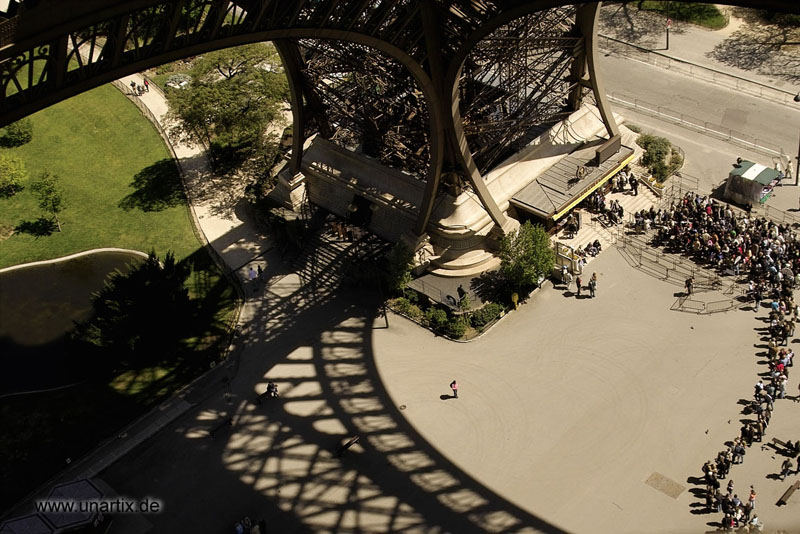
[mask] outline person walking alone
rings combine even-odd
[[[450,383],[450,387],[453,392],[453,398],[458,398],[458,387],[459,387],[457,382],[455,379]]]
[[[578,298],[581,296],[582,284],[582,280],[580,276],[576,276],[576,285],[577,289],[576,298]]]
[[[149,93],[149,82],[147,78],[144,78],[143,82],[144,86],[144,90]]]

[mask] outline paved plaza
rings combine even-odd
[[[264,517],[281,532],[561,532],[702,532],[722,514],[698,515],[688,477],[699,477],[702,464],[739,433],[740,399],[749,398],[758,373],[759,315],[747,310],[704,316],[670,311],[677,289],[632,268],[613,248],[589,265],[600,276],[597,299],[578,299],[558,287],[547,286],[483,337],[471,343],[454,343],[437,337],[401,317],[390,315],[388,329],[371,301],[331,293],[316,306],[299,306],[294,323],[246,347],[228,405],[221,391],[99,476],[121,495],[160,497],[165,503],[164,514],[120,520],[115,531],[224,531],[241,516]],[[765,478],[778,470],[781,458],[754,445],[731,475],[742,494],[753,483],[759,493],[757,511],[769,530],[798,528],[800,500],[778,509],[774,504],[789,483]],[[766,439],[800,439],[800,404],[779,400]],[[258,405],[253,402],[269,380],[277,381],[283,396],[279,403]],[[361,442],[338,459],[334,452],[342,437],[361,435]],[[271,296],[268,291],[262,302],[288,305],[297,295]],[[454,377],[461,383],[459,399],[450,399],[448,385]],[[230,414],[234,420],[212,439],[208,433]]]
[[[377,295],[322,285],[310,290],[308,273],[300,277],[253,224],[241,195],[242,184],[212,182],[204,154],[197,147],[175,144],[195,219],[212,246],[243,281],[250,267],[263,266],[265,283],[246,282],[233,366],[215,370],[153,416],[155,430],[116,437],[110,445],[118,454],[95,454],[73,470],[93,477],[111,495],[161,499],[165,512],[154,515],[117,516],[110,532],[230,532],[241,517],[267,520],[268,532],[382,533],[398,532],[463,534],[472,532],[699,533],[713,530],[723,514],[704,514],[700,468],[740,432],[741,399],[750,399],[758,374],[767,368],[756,354],[766,349],[761,334],[766,308],[754,315],[752,308],[702,316],[670,310],[681,290],[633,268],[610,246],[586,268],[599,276],[597,299],[579,298],[550,282],[483,336],[466,344],[448,341],[397,315],[381,316]],[[765,445],[774,438],[800,440],[800,403],[779,399],[763,443],[755,443],[730,475],[741,498],[753,483],[758,493],[756,511],[769,532],[800,533],[800,493],[780,508],[774,504],[797,475],[784,482],[772,478],[784,458]],[[718,168],[726,171],[733,155],[750,155],[719,141],[669,131],[687,151],[689,169],[716,185]],[[162,122],[167,108],[163,95],[155,89],[137,100]],[[779,189],[777,204],[784,210],[796,205],[796,187]],[[256,402],[270,380],[278,383],[281,400]],[[339,456],[339,444],[356,435],[360,442]],[[449,398],[452,379],[459,381],[459,399]],[[676,39],[672,49],[691,50],[688,40]],[[797,395],[798,370],[790,378],[790,394]],[[658,120],[629,114],[646,127]],[[327,280],[324,264],[311,279]],[[124,85],[143,80],[136,74],[122,80]]]
[[[699,502],[686,478],[700,476],[700,466],[739,434],[740,399],[749,398],[758,373],[759,334],[753,329],[764,326],[749,309],[705,316],[669,311],[678,289],[631,268],[613,248],[588,266],[600,276],[597,299],[564,297],[565,291],[549,287],[536,294],[527,305],[498,324],[488,335],[468,345],[457,345],[428,337],[411,346],[415,326],[396,319],[391,329],[375,333],[375,356],[379,372],[394,403],[407,405],[404,415],[427,440],[455,463],[502,496],[568,532],[698,532],[722,514],[693,515],[691,503]],[[789,484],[764,478],[778,470],[782,458],[755,445],[748,451],[744,463],[731,470],[741,496],[754,483],[760,500],[757,511],[769,528],[800,529],[800,502],[778,509],[773,504]],[[779,400],[766,438],[800,439],[800,404]],[[459,399],[442,402],[435,393],[445,392],[451,375],[459,379]],[[667,492],[680,485],[680,493],[669,495],[645,483],[653,476]]]

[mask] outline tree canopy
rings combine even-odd
[[[288,84],[280,66],[280,60],[273,46],[267,42],[210,52],[196,59],[189,73],[192,81],[187,87],[180,89],[169,89],[167,93],[172,118],[175,124],[170,133],[185,140],[209,147],[211,161],[217,171],[225,172],[253,159],[262,166],[271,164],[277,149],[277,135],[267,135],[270,123],[283,121],[281,110],[288,98]]]
[[[20,146],[30,142],[33,136],[33,123],[30,118],[24,118],[10,124],[5,127],[5,132],[1,138],[0,136],[0,145],[10,147]]]
[[[188,264],[176,261],[172,252],[167,253],[162,263],[153,251],[146,260],[135,266],[126,274],[118,272],[110,276],[103,289],[94,295],[92,301],[93,316],[89,320],[76,324],[73,340],[80,343],[84,357],[94,360],[98,371],[107,370],[139,369],[168,360],[174,355],[191,322],[193,313],[185,283],[191,273]],[[113,356],[113,362],[99,359]]]
[[[517,231],[507,234],[501,241],[500,254],[501,262],[500,273],[513,291],[524,293],[535,287],[539,276],[549,276],[555,264],[555,254],[550,242],[549,236],[542,226],[532,224],[527,220]]]
[[[63,210],[66,204],[63,192],[59,183],[59,176],[45,171],[31,184],[31,188],[37,196],[39,203],[39,207],[51,215],[54,219],[60,233],[61,229],[59,215]]]

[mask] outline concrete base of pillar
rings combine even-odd
[[[434,253],[434,249],[430,242],[429,234],[417,235],[410,232],[405,232],[400,237],[400,241],[408,247],[414,254],[414,266],[411,273],[415,276],[423,274],[429,267],[431,263],[436,257]]]
[[[289,168],[285,168],[277,174],[278,181],[271,195],[275,201],[282,206],[295,212],[299,211],[302,204],[306,196],[305,176],[300,172],[293,173]]]

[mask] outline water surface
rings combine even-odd
[[[125,252],[98,252],[59,262],[28,267],[0,273],[0,360],[4,367],[0,375],[0,395],[12,392],[43,389],[71,383],[82,379],[82,371],[68,364],[65,349],[66,334],[73,328],[74,322],[88,319],[91,313],[91,295],[102,288],[107,276],[117,270],[128,272],[128,263],[142,261],[141,256]]]

